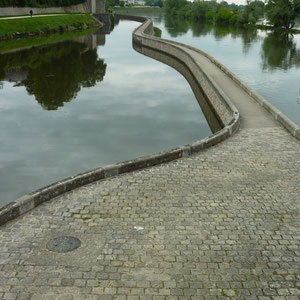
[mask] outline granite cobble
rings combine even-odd
[[[231,138],[198,154],[163,165],[111,178],[85,186],[43,204],[26,214],[0,227],[0,299],[138,299],[164,300],[201,299],[262,299],[285,300],[300,299],[300,196],[300,143],[281,127],[242,129]],[[81,239],[81,246],[73,252],[57,253],[46,250],[47,243],[57,236],[73,236]]]

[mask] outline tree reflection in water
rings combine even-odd
[[[91,87],[103,80],[106,70],[106,65],[103,60],[98,58],[97,49],[87,46],[87,44],[73,41],[65,41],[65,42],[23,50],[18,52],[5,54],[0,55],[0,80],[16,82],[16,86],[25,86],[28,93],[34,95],[36,100],[40,103],[43,108],[47,110],[56,110],[67,102],[75,98],[82,87]]]
[[[220,26],[208,23],[192,22],[173,17],[166,16],[165,21],[165,27],[171,37],[177,37],[191,30],[193,37],[197,37],[206,36],[210,34],[214,36],[215,40],[219,41],[229,36],[234,39],[239,38],[241,39],[243,47],[243,53],[247,54],[254,43],[259,40],[262,40],[262,49],[261,53],[262,65],[263,70],[269,70],[280,69],[287,70],[290,68],[300,66],[300,50],[294,40],[293,35],[273,32],[264,37],[260,34],[259,30],[252,28],[243,28],[228,26]]]
[[[190,27],[190,22],[187,20],[166,15],[165,18],[165,26],[167,30],[171,37],[177,37],[183,35],[188,32],[188,31]]]
[[[293,67],[300,67],[300,49],[297,49],[297,45],[293,38],[293,35],[289,34],[279,33],[269,33],[267,37],[264,40],[262,46],[262,51],[261,55],[262,61],[262,68],[265,70],[274,70],[278,68],[281,69],[287,70]]]

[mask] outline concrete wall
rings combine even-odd
[[[141,46],[140,48],[137,44],[133,44],[134,49],[138,52],[161,62],[168,65],[176,70],[183,75],[189,84],[192,89],[194,94],[212,132],[214,133],[220,131],[223,127],[222,123],[214,109],[211,105],[209,100],[204,93],[202,88],[199,83],[184,64],[176,58],[162,52],[156,50]]]
[[[34,14],[38,14],[59,13],[104,13],[105,11],[105,0],[88,0],[84,3],[72,6],[62,7],[37,8],[27,7],[1,7],[0,10],[0,16],[23,15],[29,14],[30,10],[32,10]]]
[[[143,47],[159,51],[175,58],[185,65],[191,74],[196,80],[198,85],[202,88],[203,92],[207,99],[211,108],[212,108],[221,122],[223,127],[229,126],[233,124],[238,127],[238,122],[239,115],[238,111],[223,92],[212,79],[202,70],[201,66],[197,63],[196,56],[198,52],[198,49],[187,46],[183,44],[159,38],[152,36],[153,29],[152,20],[138,17],[130,17],[131,20],[135,20],[140,22],[144,19],[144,23],[133,32],[133,40],[134,48],[139,47]],[[190,49],[196,52],[195,57],[190,54]],[[127,19],[127,16],[120,16],[118,17]],[[235,130],[235,126],[231,129]]]
[[[20,15],[24,15],[29,14],[30,10],[32,10],[34,14],[38,14],[59,13],[85,13],[90,11],[90,6],[88,2],[85,3],[66,7],[56,7],[42,8],[22,7],[4,7],[6,8],[1,7],[0,10],[0,15],[3,16]]]
[[[189,54],[190,50],[197,52],[201,55],[206,57],[220,69],[230,78],[254,100],[263,107],[283,126],[296,138],[300,141],[300,128],[285,115],[261,96],[258,94],[234,74],[212,56],[196,48],[183,44],[171,41],[160,39],[160,44],[157,38],[149,36],[149,32],[152,28],[151,20],[144,19],[144,24],[137,28],[133,34],[133,41],[138,44],[164,52],[174,56],[182,61],[189,69],[203,89],[205,94],[218,115],[221,118],[224,125],[235,123],[236,118],[238,113],[236,109],[229,100],[218,87],[215,82],[204,73],[201,68]],[[234,114],[233,119],[230,121],[231,110]],[[139,17],[135,21],[141,21]],[[129,19],[134,20],[134,16]],[[126,18],[126,16],[122,16],[122,18]]]
[[[203,73],[201,69],[189,54],[187,50],[188,46],[153,37],[153,28],[152,21],[144,18],[136,17],[130,19],[144,23],[133,32],[133,39],[135,46],[146,54],[147,49],[153,49],[154,51],[163,53],[167,56],[176,58],[185,69],[182,73],[186,73],[186,78],[192,77],[195,81],[196,85],[201,87],[206,96],[210,108],[213,108],[221,121],[224,127],[213,135],[199,141],[167,151],[100,168],[93,170],[65,179],[24,196],[12,202],[6,206],[0,209],[0,225],[4,224],[9,221],[23,214],[44,202],[52,199],[59,195],[93,182],[121,174],[134,171],[164,163],[193,154],[194,153],[210,147],[222,141],[232,135],[234,131],[238,129],[240,120],[238,111],[222,93],[211,79]],[[181,66],[177,67],[181,70]]]

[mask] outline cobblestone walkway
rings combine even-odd
[[[44,204],[0,229],[0,299],[145,299],[161,300],[200,299],[300,299],[300,198],[300,143],[280,127],[243,129],[231,138],[220,144],[199,154],[164,165],[102,181],[79,189]],[[82,241],[81,247],[71,253],[57,253],[46,250],[47,241],[61,235],[74,236]]]
[[[237,106],[242,118],[240,131],[225,141],[198,154],[159,166],[97,182],[71,192],[43,204],[19,218],[0,227],[0,299],[63,300],[97,299],[104,300],[180,300],[217,299],[296,300],[300,298],[300,143],[281,127],[244,93],[230,82],[228,78],[205,58],[199,58],[202,67],[214,80]],[[73,236],[81,240],[81,246],[72,252],[58,253],[47,250],[48,241],[60,236]]]

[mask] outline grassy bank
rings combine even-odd
[[[38,46],[47,45],[67,40],[72,39],[91,34],[96,29],[94,28],[88,28],[90,29],[82,30],[78,30],[70,32],[66,32],[62,34],[58,33],[56,33],[48,35],[41,35],[35,36],[19,39],[11,39],[7,40],[4,42],[0,43],[0,54],[2,53],[6,53],[11,51],[15,51],[19,49],[25,49],[31,47]]]
[[[64,15],[46,16],[40,17],[28,18],[14,19],[10,19],[0,20],[0,39],[7,39],[11,38],[15,36],[30,35],[48,33],[62,31],[66,31],[76,29],[83,29],[89,27],[95,26],[99,24],[93,17],[88,14],[68,14]]]

